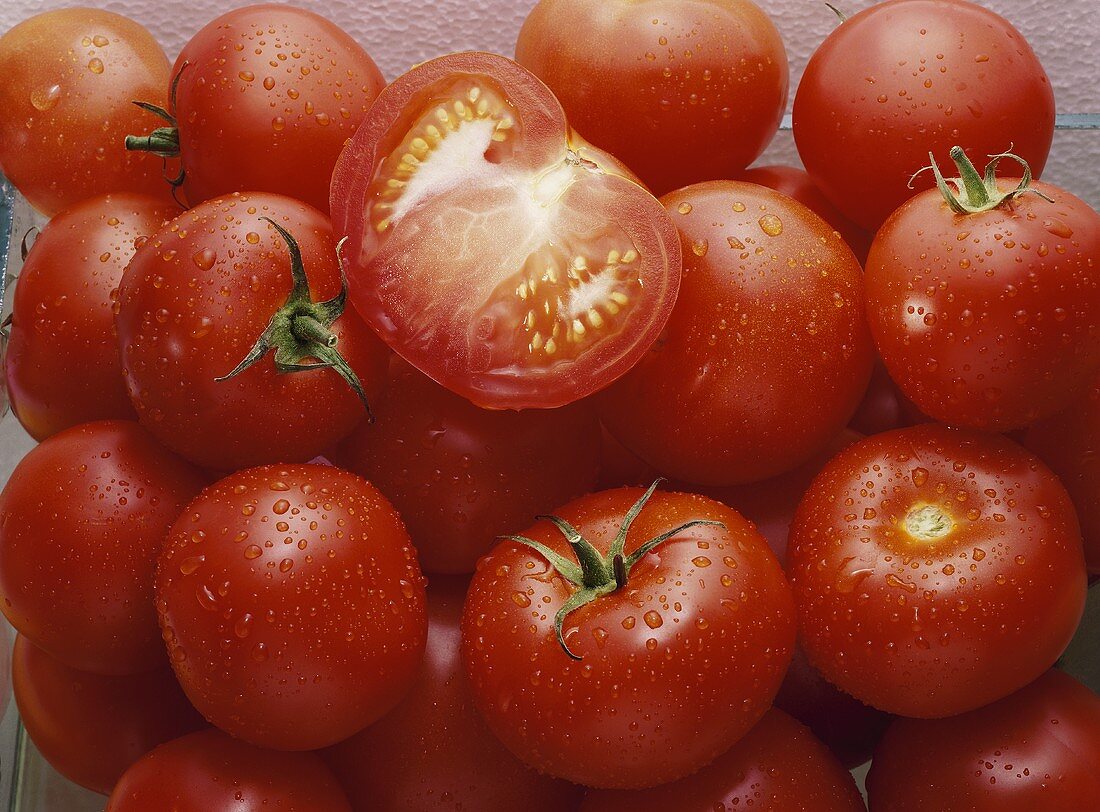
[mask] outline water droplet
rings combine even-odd
[[[98,58],[92,58],[88,64],[88,69],[93,73],[98,75],[104,73],[104,63]]]
[[[216,611],[217,607],[217,598],[207,585],[201,585],[196,588],[196,598],[202,608],[208,611]]]
[[[760,228],[769,236],[776,237],[782,234],[783,230],[783,224],[778,216],[771,214],[767,214],[759,219]]]
[[[633,629],[636,624],[636,620],[634,616],[627,616],[622,620],[621,624],[624,629],[629,630]]]
[[[695,255],[699,257],[704,257],[708,253],[709,245],[708,241],[705,239],[694,240],[692,244],[692,250]]]
[[[929,473],[927,470],[921,467],[916,467],[911,472],[911,478],[914,485],[918,487],[925,485],[928,479]]]
[[[265,643],[259,642],[252,648],[251,655],[252,659],[256,662],[263,662],[267,660],[268,656],[267,647]]]
[[[687,202],[683,202],[678,205],[677,211],[682,215],[686,215],[690,213],[693,209],[692,205]]]
[[[251,71],[247,70],[243,70],[238,73],[238,77],[243,81],[248,82],[252,82],[255,78],[255,74]]]
[[[1067,239],[1073,236],[1073,232],[1072,228],[1062,221],[1054,218],[1043,221],[1043,227],[1050,233],[1055,236]]]
[[[284,573],[288,572],[293,568],[294,564],[293,559],[287,558],[281,560],[279,564],[279,572]]]
[[[245,237],[246,241],[250,244],[254,245],[260,243],[260,235],[255,232],[248,232]]]
[[[663,625],[663,618],[658,612],[651,610],[644,614],[643,619],[647,626],[653,629],[657,629]]]
[[[986,557],[986,553],[983,549],[979,548],[974,548],[972,552],[972,559],[976,562],[980,562]]]
[[[733,211],[739,213],[745,212],[747,207],[744,203],[740,202],[734,202],[732,206]]]
[[[280,499],[274,503],[271,510],[277,515],[283,515],[289,511],[290,507],[289,501],[285,499]]]
[[[234,633],[238,638],[243,639],[248,637],[251,629],[251,625],[253,621],[253,616],[249,613],[245,613],[242,617],[238,619],[234,625]]]
[[[986,54],[979,54],[975,56],[974,61],[977,63],[984,63],[989,61],[990,57]]]
[[[40,111],[46,111],[52,109],[60,99],[61,89],[59,85],[53,85],[47,88],[36,90],[31,92],[30,99],[33,106]]]
[[[512,600],[514,604],[521,608],[529,607],[531,604],[530,598],[524,593],[516,591],[512,595]]]
[[[601,627],[596,627],[592,633],[598,647],[602,649],[605,645],[609,637],[609,633]]]
[[[873,569],[865,568],[843,573],[837,577],[836,586],[837,591],[843,594],[850,594],[867,578],[873,574]]]
[[[262,550],[258,545],[252,544],[244,548],[244,557],[247,559],[252,560],[261,556],[262,554]]]
[[[179,567],[180,572],[185,576],[193,573],[202,566],[205,560],[203,555],[188,557],[182,560]]]
[[[267,90],[272,90],[275,86],[275,81],[273,77],[267,76],[263,81],[263,87]]]

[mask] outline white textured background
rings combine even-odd
[[[390,80],[418,61],[457,50],[482,49],[513,56],[516,33],[535,0],[299,0],[294,4],[310,8],[343,26],[368,50]],[[1100,0],[978,0],[983,5],[1009,18],[1031,43],[1051,76],[1060,112],[1100,113]],[[217,0],[84,0],[83,4],[103,7],[135,18],[155,33],[173,59],[186,40],[206,22],[236,4]],[[810,54],[837,22],[822,0],[756,0],[775,20],[783,36],[792,63],[792,91]],[[1073,191],[1100,209],[1100,131],[1058,134],[1045,179]],[[78,4],[61,0],[0,0],[0,32],[39,10]],[[798,162],[790,134],[778,135],[764,162]],[[874,4],[874,0],[834,0],[834,5],[851,13]]]

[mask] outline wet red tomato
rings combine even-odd
[[[8,348],[4,359],[7,387],[13,411],[28,433],[39,441],[68,427],[96,420],[136,418],[123,381],[114,321],[114,294],[137,245],[180,211],[154,198],[132,193],[116,193],[80,202],[55,216],[36,238],[21,271],[15,293]]]
[[[1083,612],[1086,580],[1079,527],[1068,495],[1056,476],[1031,454],[1005,438],[927,424],[870,437],[844,451],[824,468],[799,506],[790,534],[789,569],[798,607],[801,638],[810,660],[830,682],[876,708],[913,717],[945,717],[979,707],[1019,689],[1051,666],[1071,639]]]
[[[130,674],[159,668],[166,662],[153,607],[153,572],[157,554],[170,525],[205,482],[199,472],[158,445],[150,435],[133,422],[111,421],[77,426],[53,436],[30,451],[16,467],[0,497],[0,607],[11,624],[27,638],[70,667],[105,674]]]
[[[709,485],[728,485],[765,479],[793,469],[827,445],[846,425],[864,393],[872,366],[873,348],[864,317],[861,271],[851,251],[832,228],[806,207],[772,190],[752,184],[723,181],[688,187],[661,200],[675,221],[683,245],[684,277],[677,303],[664,334],[631,372],[600,396],[601,420],[622,444],[662,472],[677,479]]]
[[[128,767],[156,746],[204,727],[205,722],[189,703],[167,665],[157,671],[131,676],[105,676],[70,669],[19,635],[16,640],[12,663],[15,698],[21,721],[37,750],[53,768],[71,781],[98,793],[109,794]]]
[[[480,561],[468,595],[462,623],[463,655],[477,706],[495,734],[522,760],[541,771],[589,786],[611,788],[650,787],[686,776],[719,756],[750,729],[770,705],[789,662],[794,641],[794,618],[786,579],[762,537],[737,512],[704,497],[672,493],[649,493],[628,488],[588,495],[556,510],[557,520],[542,520],[526,531],[527,542],[505,541]]]
[[[592,790],[581,807],[581,812],[707,812],[748,809],[758,812],[863,812],[864,805],[853,778],[831,752],[804,727],[783,712],[773,708],[731,749],[697,773],[672,783],[650,789],[632,791]]]
[[[326,752],[325,759],[338,775],[356,810],[375,812],[428,812],[474,810],[478,812],[568,812],[577,808],[582,792],[580,787],[536,773],[517,760],[492,734],[476,710],[462,668],[460,653],[460,621],[467,584],[466,578],[433,578],[428,594],[429,629],[423,666],[406,698],[391,712],[367,729]]]
[[[973,812],[1084,812],[1100,795],[1100,697],[1065,673],[1051,670],[1021,690],[989,706],[953,718],[934,720],[897,719],[877,747],[867,783],[871,812],[925,812],[932,809],[964,809]]]
[[[407,691],[419,665],[426,635],[424,583],[408,536],[395,510],[374,487],[351,473],[321,465],[266,466],[240,471],[208,488],[186,507],[169,533],[157,565],[156,605],[171,661],[187,695],[207,719],[238,738],[277,749],[304,750],[328,746],[355,733],[390,710]]]
[[[351,812],[351,808],[333,775],[315,753],[287,753],[260,749],[232,738],[216,729],[192,734],[158,747],[130,768],[116,786],[107,804],[107,812],[148,812],[168,810],[176,812]]]

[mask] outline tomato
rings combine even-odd
[[[113,297],[126,266],[139,243],[179,212],[153,197],[129,193],[116,193],[84,201],[55,216],[37,237],[25,260],[16,289],[5,366],[8,393],[14,414],[37,441],[77,424],[109,419],[137,419],[123,381],[114,324]]]
[[[38,750],[54,769],[78,785],[108,795],[127,768],[157,745],[205,727],[205,723],[185,697],[167,664],[161,670],[132,676],[107,676],[72,670],[19,635],[13,653],[13,685],[21,722]]]
[[[1032,426],[1023,438],[1024,445],[1035,453],[1058,474],[1074,502],[1084,535],[1086,560],[1091,574],[1100,575],[1100,381],[1087,395],[1068,410],[1051,419]]]
[[[830,202],[816,185],[805,170],[786,165],[771,165],[752,168],[739,174],[736,179],[745,182],[766,186],[798,201],[822,218],[840,234],[862,264],[866,259],[873,235],[853,223]]]
[[[408,536],[395,510],[375,488],[351,473],[322,465],[265,466],[238,472],[208,488],[185,509],[169,533],[157,565],[156,606],[171,662],[187,695],[206,718],[232,735],[258,745],[285,750],[316,749],[346,738],[380,717],[400,700],[420,663],[426,632],[424,583]]]
[[[387,391],[375,405],[375,423],[362,425],[333,453],[333,461],[371,481],[392,501],[406,523],[424,569],[433,573],[469,573],[501,534],[523,527],[531,518],[593,489],[599,468],[599,425],[592,408],[580,404],[562,409],[515,412],[481,410],[403,363],[394,363]]]
[[[463,656],[477,707],[495,734],[523,761],[543,772],[592,787],[643,788],[675,780],[696,771],[728,749],[756,723],[770,705],[789,662],[796,632],[789,587],[763,538],[734,510],[700,496],[649,491],[627,488],[583,496],[496,548],[480,561],[469,590],[462,623]]]
[[[1100,697],[1065,673],[1051,670],[1021,690],[989,706],[959,716],[940,720],[899,719],[892,725],[876,751],[868,779],[871,812],[923,812],[930,809],[961,810],[972,812],[1078,812],[1092,806],[1100,794]]]
[[[238,191],[264,191],[290,196],[327,212],[330,175],[344,143],[355,131],[385,83],[375,63],[350,35],[323,17],[304,9],[268,2],[234,9],[208,23],[184,46],[173,68],[173,104],[145,117],[141,130],[156,128],[149,136],[126,139],[126,148],[181,158],[183,172],[179,181],[191,205]]]
[[[577,809],[581,788],[534,772],[511,755],[486,726],[474,707],[460,659],[460,620],[467,583],[465,579],[434,578],[428,593],[429,628],[424,663],[405,700],[380,721],[325,753],[325,759],[339,777],[355,809],[376,812],[434,812],[441,809],[487,812],[566,812]]]
[[[31,450],[15,468],[0,498],[0,607],[10,623],[23,635],[69,667],[105,674],[125,675],[159,668],[166,662],[153,607],[153,571],[157,553],[169,526],[205,482],[198,471],[160,447],[148,433],[132,422],[111,421],[80,425],[55,435]]]
[[[641,3],[624,0],[540,0],[527,18],[517,40],[516,59],[550,86],[580,134],[619,157],[659,194],[696,182],[732,176],[759,156],[777,131],[788,98],[789,74],[786,52],[776,26],[758,6],[745,0],[685,3],[674,0],[651,0]]]
[[[351,432],[368,414],[360,400],[377,394],[385,377],[388,354],[353,311],[344,312],[340,270],[328,219],[307,205],[277,195],[247,193],[206,202],[179,216],[138,248],[120,286],[117,324],[126,384],[141,421],[162,443],[202,466],[220,471],[277,461],[306,462]],[[324,368],[294,371],[298,363],[325,362]],[[256,352],[275,348],[274,359]],[[300,251],[301,261],[294,261],[293,249]]]
[[[984,705],[1019,689],[1051,666],[1071,639],[1083,611],[1086,581],[1079,528],[1070,499],[1056,476],[1031,454],[1005,438],[927,424],[870,437],[840,453],[819,475],[800,504],[791,531],[789,571],[799,611],[801,639],[812,663],[831,683],[872,706],[908,717],[945,717]]]
[[[1093,265],[1100,252],[1100,216],[1081,200],[1056,187],[1023,179],[984,183],[961,150],[951,150],[963,179],[955,182],[958,189],[970,186],[962,201],[948,185],[918,195],[893,214],[875,238],[866,269],[868,315],[875,340],[892,377],[919,409],[942,422],[993,431],[1015,430],[1064,409],[1100,375],[1100,281]]]
[[[659,472],[621,444],[616,438],[601,425],[601,465],[599,478],[595,490],[604,490],[627,486],[646,487],[660,476]]]
[[[992,155],[1010,147],[1030,163],[1036,175],[1041,175],[1052,143],[1055,120],[1055,99],[1045,71],[1023,36],[1004,18],[968,0],[888,0],[855,15],[837,27],[810,59],[798,88],[793,109],[794,135],[799,154],[815,184],[850,220],[870,231],[877,230],[890,214],[917,191],[932,185],[927,176],[911,187],[912,175],[926,165],[929,152],[940,156],[959,143],[972,155]]]
[[[854,780],[831,752],[804,727],[783,712],[773,708],[732,748],[698,773],[669,784],[650,789],[634,791],[590,791],[581,807],[581,812],[707,812],[748,808],[756,812],[863,812],[864,805]]]
[[[764,479],[795,468],[829,443],[844,428],[864,393],[872,366],[872,344],[864,318],[861,271],[851,251],[834,230],[801,204],[764,187],[725,180],[688,187],[661,200],[675,219],[684,248],[684,278],[673,315],[663,336],[632,371],[600,397],[601,420],[616,438],[645,461],[676,479],[708,485],[728,485]]]
[[[35,208],[49,216],[95,195],[125,191],[159,195],[167,203],[164,162],[156,156],[128,153],[122,144],[125,136],[144,121],[147,115],[130,102],[141,98],[160,105],[166,102],[169,68],[165,54],[152,35],[136,21],[101,9],[70,8],[45,12],[25,20],[0,37],[0,74],[5,77],[0,87],[0,170]]]
[[[400,77],[385,90],[339,160],[333,178],[331,205],[337,238],[346,236],[352,302],[388,345],[425,374],[478,405],[491,408],[557,407],[589,395],[627,371],[655,340],[671,311],[680,277],[680,250],[670,218],[650,194],[580,140],[573,141],[561,105],[537,78],[512,61],[488,53],[462,53],[430,60]]]
[[[332,774],[315,753],[288,753],[263,750],[232,738],[217,730],[208,730],[189,735],[158,747],[129,769],[115,788],[107,804],[107,812],[149,812],[169,809],[173,812],[337,812],[351,812],[351,808]]]

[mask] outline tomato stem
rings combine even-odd
[[[982,177],[961,146],[955,146],[948,153],[958,169],[959,177],[948,179],[944,177],[933,154],[929,153],[930,165],[919,170],[910,180],[910,188],[915,179],[926,171],[933,171],[940,194],[956,214],[974,214],[992,210],[1027,193],[1035,194],[1047,201],[1054,202],[1049,196],[1031,187],[1033,177],[1029,164],[1022,158],[1009,151],[991,156]],[[1023,168],[1022,178],[1015,188],[1007,192],[1001,191],[998,185],[996,173],[1000,163],[1005,157],[1018,162]]]

